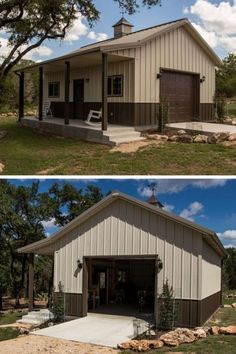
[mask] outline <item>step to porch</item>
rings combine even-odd
[[[118,145],[123,143],[127,143],[145,140],[145,138],[141,136],[141,133],[134,130],[134,128],[130,127],[132,128],[122,128],[124,129],[117,128],[119,129],[103,132],[103,136],[108,138],[111,145]]]
[[[32,311],[22,317],[22,319],[16,321],[19,323],[31,324],[36,325],[40,325],[48,321],[53,319],[54,316],[52,312],[51,312],[47,309],[42,309],[44,310],[36,311]]]

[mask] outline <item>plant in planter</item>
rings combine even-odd
[[[222,94],[217,93],[214,98],[215,115],[217,120],[218,121],[222,123],[224,120],[226,113],[226,100],[224,95]]]
[[[160,100],[159,108],[158,121],[158,131],[161,133],[163,133],[165,126],[168,123],[169,119],[169,105],[168,101],[166,97],[161,97]]]
[[[175,325],[177,318],[177,310],[176,303],[172,286],[169,285],[168,281],[167,279],[163,285],[162,292],[159,298],[159,318],[158,329],[163,330],[172,330]]]
[[[65,295],[63,290],[63,286],[61,282],[59,282],[58,287],[58,292],[54,294],[53,306],[52,311],[54,315],[54,321],[57,322],[63,322],[65,318]]]

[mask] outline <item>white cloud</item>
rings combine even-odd
[[[195,21],[191,24],[198,30],[205,40],[214,48],[218,47],[223,49],[228,52],[236,52],[236,1],[224,1],[216,2],[216,0],[212,1],[206,0],[196,0],[192,6],[184,8],[182,12],[194,15],[197,19],[197,24]]]
[[[235,248],[236,246],[236,245],[231,244],[227,244],[223,246],[227,249],[228,248]]]
[[[26,54],[24,58],[27,59],[31,59],[35,60],[40,57],[47,57],[52,55],[53,51],[52,49],[44,45],[42,45],[38,48],[36,48]],[[10,45],[9,47],[8,44],[8,39],[6,38],[0,37],[0,60],[1,62],[3,58],[7,56],[11,49]],[[28,46],[22,46],[19,51],[23,51]]]
[[[185,209],[180,213],[180,216],[191,221],[194,221],[194,217],[198,215],[199,215],[200,211],[201,213],[204,207],[202,203],[196,201],[194,202],[193,202]]]
[[[42,45],[39,47],[34,49],[25,55],[25,58],[28,59],[33,59],[33,61],[35,57],[47,57],[52,55],[53,54],[53,50],[46,46]]]
[[[236,242],[236,230],[227,230],[222,233],[218,233],[218,236],[222,239],[228,239],[235,240]]]
[[[178,193],[182,191],[188,187],[194,187],[202,189],[205,189],[217,187],[222,187],[226,185],[227,181],[228,180],[222,179],[195,179],[197,180],[191,179],[193,180],[185,179],[164,179],[160,180],[148,180],[148,183],[156,183],[157,187],[157,194],[167,194],[165,193],[171,194]],[[145,182],[145,186],[142,181],[137,189],[140,196],[145,197],[149,197],[152,193],[149,187],[148,187]]]
[[[108,37],[109,36],[105,33],[95,33],[94,31],[90,31],[87,36],[89,39],[97,41],[97,42],[106,40]]]
[[[43,221],[42,224],[44,228],[50,228],[55,227],[55,220],[56,222],[55,218],[53,218],[47,221]]]
[[[81,36],[83,36],[87,35],[88,31],[88,29],[86,25],[82,22],[83,18],[81,14],[79,12],[77,16],[77,17],[70,29],[68,30],[64,40],[70,42],[79,40]]]
[[[175,209],[175,206],[173,205],[168,204],[164,204],[164,208],[162,208],[166,211],[171,212]]]
[[[236,247],[236,230],[232,229],[231,230],[227,230],[221,233],[217,233],[218,236],[226,248],[232,247]]]

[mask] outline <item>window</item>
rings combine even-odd
[[[116,76],[112,76],[108,77],[108,96],[123,96],[123,77],[122,75],[118,75]]]
[[[48,87],[48,97],[51,98],[58,98],[60,95],[60,82],[49,82]]]

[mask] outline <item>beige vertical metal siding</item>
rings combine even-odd
[[[102,80],[102,73],[101,66],[94,66],[92,67],[76,69],[71,70],[70,83],[70,101],[73,102],[73,80],[78,79],[85,79],[84,87],[85,102],[101,102]],[[126,60],[120,62],[110,63],[108,67],[108,75],[123,75],[123,97],[108,97],[108,102],[134,102],[134,60]],[[64,72],[50,73],[48,72],[44,74],[44,100],[57,101],[64,101]],[[60,98],[48,98],[48,82],[60,81]],[[87,83],[86,79],[90,79]]]
[[[82,262],[84,256],[133,256],[158,255],[163,262],[163,267],[158,276],[158,290],[161,291],[163,281],[168,280],[175,290],[176,297],[186,299],[200,299],[200,295],[198,286],[200,277],[199,270],[199,262],[202,242],[202,238],[200,234],[190,229],[144,209],[127,202],[119,200],[112,203],[109,207],[104,209],[62,238],[56,243],[55,262],[55,274],[54,283],[55,287],[61,281],[66,292],[77,293],[82,293],[82,269],[77,275],[77,261],[79,258]]]
[[[221,290],[221,260],[220,258],[214,250],[205,242],[203,242],[202,259],[202,299],[203,299]]]
[[[215,65],[202,49],[183,27],[173,30],[151,40],[141,47],[136,49],[135,60],[135,102],[159,102],[160,90],[160,80],[156,78],[156,74],[160,72],[160,68],[172,69],[197,73],[206,77],[206,81],[200,85],[200,103],[212,103],[215,90]]]

